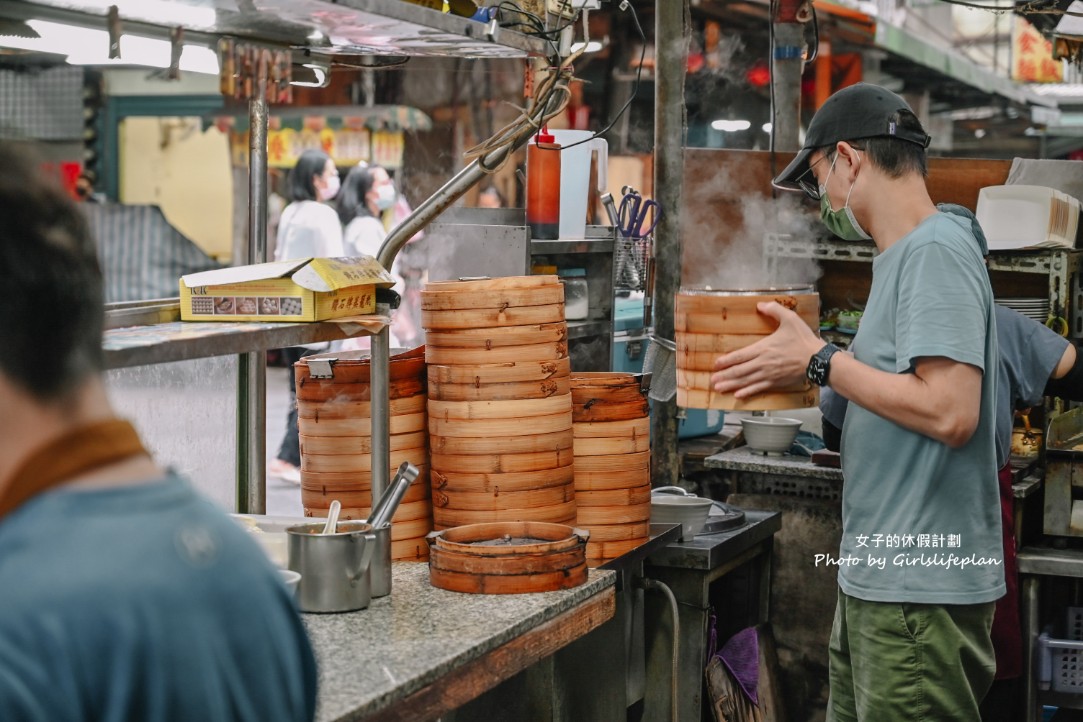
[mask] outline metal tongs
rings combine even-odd
[[[391,521],[393,516],[411,483],[419,476],[419,470],[408,461],[402,463],[387,489],[371,510],[368,522],[375,529],[381,528]]]

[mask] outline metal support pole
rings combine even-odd
[[[684,94],[685,64],[688,48],[688,1],[660,0],[656,3],[656,18],[655,163],[654,193],[658,203],[666,210],[656,228],[654,307],[654,334],[674,341],[674,299],[680,285],[681,271],[681,246],[680,225],[684,167],[683,151],[686,114]],[[652,484],[656,486],[675,485],[679,479],[680,467],[677,445],[678,429],[676,402],[672,400],[665,403],[655,402],[651,419],[652,451]]]
[[[772,120],[775,151],[795,151],[800,148],[799,135],[801,100],[801,77],[803,69],[805,47],[804,38],[804,25],[796,22],[776,22],[773,29],[774,37],[772,64],[772,80],[774,99]]]
[[[371,423],[371,495],[374,503],[382,496],[389,483],[390,463],[390,422],[389,381],[390,346],[389,327],[385,328],[371,338],[371,386],[372,390],[370,403]],[[389,309],[383,308],[380,312],[387,313]]]
[[[261,514],[266,513],[266,351],[257,351],[240,354],[238,359],[237,436],[237,507],[239,512]],[[245,263],[261,263],[267,261],[267,201],[268,197],[267,144],[268,109],[264,83],[256,82],[257,94],[249,103],[250,125],[249,152],[249,241]]]

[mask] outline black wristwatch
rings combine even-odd
[[[811,357],[806,369],[806,374],[807,378],[821,387],[827,384],[830,368],[830,360],[833,355],[841,350],[832,343],[828,343]]]

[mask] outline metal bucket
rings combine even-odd
[[[292,526],[285,529],[288,536],[288,568],[302,574],[296,597],[300,610],[306,612],[347,612],[367,608],[372,598],[371,561],[378,545],[377,537],[371,525],[361,522],[339,522],[336,533],[322,534],[324,522]]]

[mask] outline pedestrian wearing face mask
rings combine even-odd
[[[348,173],[337,201],[338,218],[344,226],[344,243],[346,254],[376,256],[387,234],[385,227],[380,217],[382,213],[393,206],[397,197],[397,192],[386,170],[382,166],[362,164],[355,167]],[[403,280],[400,274],[399,259],[395,259],[390,272],[395,281],[394,290],[402,295],[403,289]],[[396,332],[400,314],[395,312],[391,330],[391,346],[400,346],[400,340]],[[368,346],[367,336],[348,345]]]
[[[307,150],[302,154],[287,180],[289,203],[281,214],[274,257],[275,261],[314,257],[340,257],[344,255],[342,228],[334,208],[326,204],[338,194],[340,182],[338,172],[332,159],[324,152],[317,150]],[[290,401],[286,432],[276,458],[268,464],[267,474],[300,485],[300,455],[293,365],[301,358],[326,348],[328,344],[313,344],[306,346],[281,349],[281,355],[289,370],[289,395]]]
[[[871,238],[878,248],[869,298],[851,354],[823,342],[792,312],[775,303],[759,304],[759,312],[780,322],[777,332],[753,345],[716,359],[713,388],[741,397],[808,379],[851,401],[842,435],[844,485],[842,505],[843,535],[838,573],[839,593],[829,648],[830,680],[829,721],[922,719],[970,721],[980,719],[979,704],[993,680],[995,665],[990,632],[995,602],[1005,591],[994,435],[998,352],[992,293],[970,217],[937,209],[926,188],[928,137],[905,100],[882,87],[862,83],[839,91],[828,99],[809,124],[804,148],[773,183],[782,190],[801,190],[820,203],[824,225],[849,240]]]

